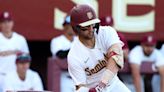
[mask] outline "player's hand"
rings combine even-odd
[[[88,91],[91,92],[102,92],[106,86],[107,85],[101,82],[94,88],[92,88]]]

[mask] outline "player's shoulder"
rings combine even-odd
[[[70,50],[67,57],[69,58],[67,59],[75,58],[78,54],[79,56],[79,53],[82,48],[80,42],[78,38],[75,38],[73,42],[72,43]],[[78,50],[79,50],[79,51],[78,52]]]
[[[140,45],[136,45],[138,46],[133,47],[130,52],[130,56],[131,54],[135,54],[142,53],[143,52],[142,47]]]
[[[56,37],[55,37],[50,41],[55,42],[60,42],[64,40],[65,40],[65,36],[64,35],[60,35]]]
[[[35,77],[39,75],[36,71],[29,69],[27,71],[27,75],[30,76],[34,76],[32,77],[36,76]]]
[[[74,49],[78,48],[77,44],[77,40],[75,39],[72,44],[67,57],[69,58],[70,57],[75,54],[76,54],[76,50]]]
[[[138,51],[142,50],[142,46],[140,45],[136,45],[138,46],[135,46],[132,50]]]
[[[99,32],[116,32],[116,31],[113,27],[109,26],[100,26],[99,28]]]
[[[63,39],[64,37],[64,35],[60,35],[58,36],[53,38],[53,40],[59,39]]]
[[[14,37],[21,39],[23,39],[24,41],[25,37],[24,36],[16,32],[13,32]]]
[[[104,37],[114,37],[114,34],[116,37],[117,33],[116,30],[110,26],[100,26],[99,28],[98,35],[99,39],[104,39]]]
[[[34,74],[38,74],[36,71],[29,69],[28,68],[27,73]]]
[[[162,48],[164,48],[164,44],[162,44]]]
[[[154,52],[153,50],[154,54],[158,55],[162,55],[163,54],[159,51],[161,50],[159,50],[155,48],[154,47]]]

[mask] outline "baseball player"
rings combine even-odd
[[[128,88],[118,79],[117,74],[117,73],[123,66],[124,61],[123,60],[123,55],[122,48],[123,44],[119,39],[118,35],[114,29],[108,26],[99,26],[100,21],[96,16],[95,11],[90,6],[86,5],[76,5],[71,11],[71,24],[73,29],[78,36],[78,37],[73,43],[68,55],[68,69],[71,76],[76,86],[76,92],[130,92]]]
[[[1,30],[0,35],[0,90],[1,92],[2,83],[3,85],[3,80],[7,72],[9,72],[13,70],[16,70],[15,62],[16,58],[16,54],[23,53],[29,53],[29,51],[27,43],[25,38],[21,35],[15,32],[13,32],[14,21],[12,20],[12,16],[8,13],[10,12],[4,12],[0,14],[0,32]]]
[[[18,91],[43,91],[43,86],[40,78],[37,72],[33,71],[29,69],[31,61],[31,59],[30,55],[26,54],[21,54],[23,55],[19,55],[16,60],[16,69],[17,67],[16,71],[13,71],[7,74],[4,80],[3,92],[11,92],[15,91],[13,92]]]
[[[66,16],[65,20],[63,24],[64,30],[64,34],[61,35],[52,39],[50,46],[51,46],[51,52],[53,56],[56,56],[63,59],[64,58],[66,58],[69,50],[71,46],[73,40],[75,36],[75,34],[72,29],[70,23],[70,16]]]
[[[143,61],[147,61],[154,62],[155,70],[158,71],[160,76],[161,80],[157,79],[158,75],[153,76],[152,81],[152,86],[154,91],[152,92],[164,92],[164,58],[160,52],[155,48],[156,44],[156,39],[151,35],[146,35],[146,36],[142,38],[141,43],[142,44],[135,47],[130,51],[129,56],[129,60],[132,71],[133,78],[136,91],[137,92],[144,92],[144,88],[143,79],[142,80],[143,76],[141,78],[140,71],[140,65],[141,65]],[[156,82],[157,81],[159,82]]]
[[[65,18],[65,20],[63,24],[64,30],[64,34],[61,35],[52,39],[51,44],[51,51],[53,56],[56,57],[60,58],[61,59],[67,58],[67,56],[73,41],[75,37],[75,34],[70,24],[70,16],[67,15]],[[61,88],[61,92],[72,92],[72,91],[74,88],[72,79],[71,79],[69,74],[67,68],[66,69],[62,69],[61,78],[60,84],[58,85],[62,86],[59,88]],[[67,64],[67,62],[63,62],[61,63]]]

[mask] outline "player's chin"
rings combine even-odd
[[[95,36],[92,34],[88,34],[86,38],[89,39],[91,39]]]

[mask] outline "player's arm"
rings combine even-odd
[[[113,44],[108,50],[108,52],[106,57],[107,61],[106,71],[105,71],[103,76],[101,82],[106,84],[107,85],[108,84],[109,86],[111,82],[115,75],[117,75],[117,72],[121,69],[123,68],[124,63],[123,59],[123,55],[122,44],[120,43],[115,43],[117,44]]]
[[[136,91],[137,92],[141,92],[141,80],[140,69],[140,65],[133,63],[130,64],[133,80]]]
[[[21,46],[22,45],[20,50],[16,50],[17,52],[17,54],[23,54],[21,53],[30,54],[28,46],[28,44],[25,38],[23,37],[21,42]]]
[[[160,89],[161,91],[159,92],[164,92],[164,65],[160,66],[157,67],[160,77]]]
[[[156,55],[157,53],[156,58],[155,62],[156,61],[155,63],[155,67],[157,70],[160,76],[160,92],[164,92],[164,60],[163,56],[160,52],[158,53],[157,54],[158,50],[156,50]],[[164,45],[163,46],[164,48]]]
[[[108,53],[106,57],[107,61],[107,64],[105,72],[104,72],[99,84],[94,88],[89,89],[89,91],[87,92],[102,92],[102,91],[106,86],[111,84],[111,82],[115,75],[117,75],[117,72],[122,68],[123,68],[124,61],[123,60],[123,54],[122,47],[121,43],[115,43],[117,44],[113,44],[108,50]]]
[[[20,51],[16,50],[6,50],[8,51],[4,51],[0,52],[0,56],[7,56],[15,54],[18,55],[16,54],[22,53]]]

